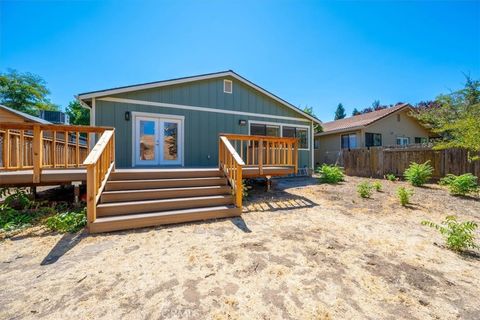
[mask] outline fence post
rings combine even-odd
[[[263,173],[263,140],[259,140],[258,145],[258,156],[259,170],[259,174],[262,175]]]
[[[42,135],[43,133],[39,125],[34,125],[33,132],[33,183],[40,183],[41,179],[42,161],[42,156],[43,158],[42,152],[43,148],[42,144],[43,142]]]

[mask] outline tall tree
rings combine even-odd
[[[48,98],[50,91],[46,88],[46,83],[40,76],[30,73],[20,73],[12,69],[8,69],[6,73],[0,73],[0,103],[8,107],[36,116],[39,114],[39,110],[58,110],[58,106],[52,103]]]
[[[375,111],[380,109],[381,105],[380,106],[380,101],[378,100],[374,100],[374,102],[372,104],[373,111],[374,109]]]
[[[89,125],[90,123],[90,111],[83,107],[81,105],[78,101],[74,100],[76,101],[71,101],[67,107],[66,108],[66,113],[69,117],[70,123],[74,125]]]
[[[303,111],[308,114],[312,116],[313,117],[318,119],[314,113],[313,108],[314,107],[309,107],[307,106],[303,108]],[[314,131],[315,133],[319,133],[323,131],[322,127],[318,124],[314,124]]]
[[[359,110],[356,108],[355,107],[352,113],[352,116],[360,115],[361,114]]]
[[[333,119],[337,120],[342,119],[346,117],[345,108],[344,108],[342,103],[339,103],[335,112],[335,118]]]
[[[414,114],[420,121],[426,124],[436,133],[442,138],[435,143],[435,148],[440,149],[455,147],[468,150],[470,159],[479,159],[474,154],[480,151],[480,80],[473,80],[467,75],[464,88],[446,95],[441,95],[436,99],[435,103],[421,104]]]

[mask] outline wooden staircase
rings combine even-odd
[[[119,171],[111,173],[96,207],[96,219],[89,225],[89,231],[95,233],[160,225],[218,218],[240,216],[241,208],[235,206],[231,187],[220,169],[162,169],[154,170],[148,169],[136,171]]]

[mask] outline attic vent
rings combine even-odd
[[[233,90],[231,89],[233,89],[232,82],[231,80],[224,80],[224,93],[228,93],[231,94]]]

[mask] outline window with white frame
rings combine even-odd
[[[233,91],[233,84],[231,80],[224,80],[224,93],[229,93],[230,95]]]
[[[250,131],[250,135],[262,135],[266,136],[287,137],[295,137],[299,139],[299,149],[309,149],[309,129],[306,127],[300,127],[291,125],[270,123],[250,122],[249,127]]]
[[[397,137],[396,140],[396,144],[398,145],[405,146],[409,144],[410,144],[410,141],[409,137]]]

